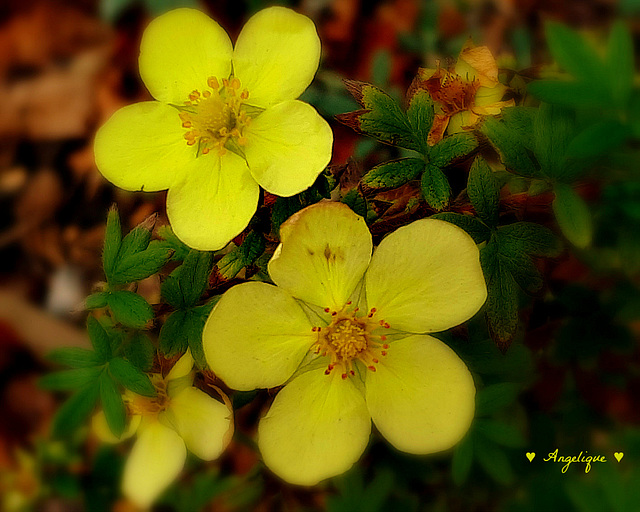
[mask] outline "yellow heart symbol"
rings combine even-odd
[[[618,462],[620,462],[624,455],[624,453],[622,452],[615,452],[614,455]]]
[[[533,452],[528,452],[527,451],[526,456],[530,462],[534,459],[536,454]]]

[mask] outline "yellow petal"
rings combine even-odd
[[[381,359],[376,372],[367,372],[365,385],[367,406],[375,425],[383,436],[399,450],[411,453],[422,454],[432,453],[448,449],[462,439],[471,424],[475,409],[475,386],[471,375],[463,361],[447,345],[432,337],[423,335],[408,337],[391,343],[387,355]]]
[[[280,391],[267,414],[260,422],[258,432],[258,442],[265,464],[275,473],[288,482],[299,485],[315,485],[321,480],[344,473],[358,460],[366,447],[370,435],[371,423],[362,394],[348,379],[344,380],[335,371],[327,377],[321,369],[304,373],[289,383]]]
[[[211,370],[233,389],[248,390],[273,387],[283,384],[293,373],[317,338],[317,334],[311,331],[312,325],[298,303],[287,292],[266,283],[250,282],[235,286],[226,292],[212,311],[203,331],[203,345],[206,358]]]
[[[153,502],[179,475],[186,459],[186,447],[181,437],[173,430],[156,421],[146,426],[139,435],[125,464],[123,480],[123,494],[141,508],[148,508]]]
[[[339,310],[344,305],[362,277],[371,258],[372,244],[371,235],[363,219],[342,203],[322,202],[306,208],[297,213],[284,223],[280,229],[281,242],[268,265],[268,271],[273,281],[299,299],[321,307]]]
[[[475,107],[472,112],[472,110],[463,111],[451,116],[447,129],[447,133],[450,134],[459,133],[469,129],[479,121],[479,117],[476,113]]]
[[[94,414],[91,421],[91,429],[98,439],[104,443],[115,444],[127,439],[134,435],[141,422],[141,415],[134,415],[129,418],[125,430],[119,438],[115,436],[108,425],[104,411],[101,410]]]
[[[214,75],[220,80],[228,77],[231,71],[232,44],[227,34],[217,23],[201,12],[193,9],[182,8],[169,11],[155,19],[150,23],[144,32],[141,43],[139,63],[141,77],[153,97],[160,101],[181,105],[188,100],[188,95],[194,90],[202,91],[207,85],[207,79]]]
[[[462,49],[455,67],[455,73],[461,76],[468,81],[478,80],[481,86],[486,86],[491,87],[498,82],[498,66],[489,48],[485,46],[477,47],[469,40]]]
[[[169,372],[166,377],[166,381],[176,380],[186,376],[190,373],[193,368],[194,364],[194,360],[192,356],[191,352],[188,348],[184,355],[179,358]]]
[[[482,107],[494,104],[500,101],[506,92],[507,91],[507,87],[500,83],[499,83],[492,87],[480,87],[476,93],[474,101],[474,106]]]
[[[195,153],[192,147],[187,146],[184,136],[185,130],[181,125],[181,121],[175,108],[158,102],[142,102],[125,107],[115,112],[112,116],[97,132],[94,146],[96,165],[105,178],[120,188],[132,191],[156,191],[166,189],[182,176],[184,167],[194,159]]]
[[[171,399],[167,413],[172,423],[190,451],[203,460],[213,460],[219,457],[229,443],[233,432],[232,411],[224,404],[216,400],[200,390],[193,387],[188,387]]]
[[[377,308],[379,317],[389,323],[392,328],[407,332],[421,333],[442,331],[460,324],[473,316],[484,304],[487,294],[483,273],[480,265],[478,248],[469,235],[460,228],[444,221],[432,219],[422,219],[400,228],[385,238],[374,253],[366,278],[367,306]]]
[[[228,152],[220,158],[215,154],[201,155],[186,167],[183,180],[170,188],[167,198],[167,212],[174,234],[193,249],[207,251],[220,249],[246,228],[257,207],[259,187],[248,171],[245,161],[234,153]]]
[[[308,18],[289,9],[281,7],[271,7],[260,11],[250,18],[243,28],[238,38],[233,54],[233,63],[234,75],[240,79],[242,88],[246,88],[249,93],[248,103],[265,108],[286,100],[296,99],[310,84],[318,67],[320,55],[320,42],[313,22]]]
[[[308,104],[298,101],[286,101],[268,109],[254,119],[246,131],[247,144],[245,148],[245,155],[251,172],[256,181],[268,192],[281,196],[291,196],[304,190],[313,184],[320,172],[324,169],[331,159],[333,136],[332,131],[327,122]]]

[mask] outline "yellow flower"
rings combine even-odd
[[[312,20],[287,8],[273,7],[258,12],[244,25],[234,49],[226,32],[214,21],[199,11],[188,9],[170,11],[151,22],[143,34],[139,61],[141,78],[156,101],[144,102],[122,108],[113,115],[96,135],[95,156],[98,169],[109,181],[126,190],[157,191],[167,189],[167,213],[175,233],[187,245],[200,250],[216,250],[223,247],[246,227],[257,207],[260,185],[269,192],[281,196],[291,196],[309,187],[330,160],[333,137],[330,127],[311,106],[296,99],[311,82],[319,64],[320,42]]]
[[[124,399],[128,409],[132,414],[127,430],[117,439],[111,432],[107,424],[104,412],[100,411],[92,419],[92,429],[102,441],[112,443],[119,442],[136,434],[137,439],[125,464],[122,488],[124,495],[141,508],[147,508],[181,472],[186,459],[187,449],[201,459],[209,461],[218,458],[230,441],[233,431],[231,403],[223,404],[193,386],[193,358],[188,351],[175,365],[166,377],[156,374],[151,376],[158,395],[153,398],[143,397],[127,390]]]
[[[516,105],[514,100],[501,101],[508,88],[499,82],[497,63],[487,46],[477,47],[469,40],[461,51],[454,69],[450,71],[442,68],[438,65],[436,69],[420,69],[411,90],[427,89],[436,103],[436,115],[428,139],[429,144],[434,144],[441,140],[445,132],[450,134],[472,129],[483,115],[498,115],[502,108]]]
[[[479,310],[486,298],[486,288],[475,243],[463,230],[449,223],[432,219],[419,220],[388,235],[372,254],[372,237],[363,219],[343,204],[326,202],[310,206],[292,217],[281,228],[282,241],[267,267],[275,286],[258,282],[241,283],[225,293],[208,318],[203,335],[205,354],[211,369],[233,389],[272,388],[285,384],[259,425],[258,442],[266,465],[282,478],[294,484],[311,485],[347,470],[356,462],[368,444],[372,419],[379,431],[396,449],[421,455],[446,450],[458,442],[466,433],[474,415],[475,386],[467,367],[447,345],[425,333],[442,331],[466,321]]]

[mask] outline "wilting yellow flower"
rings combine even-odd
[[[230,441],[233,431],[231,403],[223,404],[193,386],[193,359],[188,351],[175,365],[166,377],[156,374],[151,376],[158,395],[152,398],[140,396],[127,390],[124,400],[132,416],[125,432],[119,439],[111,433],[103,411],[99,412],[94,416],[92,423],[93,430],[102,441],[115,443],[137,434],[137,439],[126,462],[123,479],[123,493],[138,506],[145,508],[150,506],[153,502],[181,472],[186,459],[187,449],[201,459],[209,461],[218,458]]]
[[[202,250],[216,250],[223,247],[246,227],[257,207],[260,185],[269,192],[281,196],[291,196],[309,187],[330,160],[333,137],[330,127],[311,106],[296,99],[311,82],[319,64],[320,42],[312,20],[287,8],[273,7],[258,12],[244,25],[234,49],[227,34],[216,22],[197,10],[179,8],[153,20],[143,34],[139,63],[141,78],[156,101],[138,103],[118,110],[97,133],[95,144],[96,164],[103,175],[114,184],[127,190],[155,191],[168,189],[167,213],[175,234],[189,246]]]
[[[436,103],[436,115],[428,139],[429,144],[434,144],[441,140],[446,130],[450,134],[472,129],[483,115],[498,115],[502,108],[515,105],[514,100],[501,101],[508,88],[499,82],[497,64],[489,49],[485,46],[477,47],[469,40],[461,51],[454,69],[449,71],[438,66],[434,69],[420,69],[412,87],[413,90],[420,89],[427,89]]]
[[[242,283],[226,292],[211,313],[203,334],[205,352],[210,368],[232,388],[240,390],[284,386],[259,424],[258,441],[266,465],[282,478],[295,484],[310,485],[348,470],[362,454],[368,442],[372,420],[385,438],[398,449],[409,453],[426,454],[448,449],[461,439],[470,426],[474,413],[475,385],[466,365],[447,345],[425,333],[442,331],[466,321],[480,309],[487,296],[476,243],[461,229],[447,222],[431,219],[418,220],[386,237],[372,254],[372,237],[363,219],[343,204],[326,202],[310,206],[292,217],[280,227],[282,240],[267,268],[276,286],[259,282]]]

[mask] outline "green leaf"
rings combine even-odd
[[[100,292],[88,296],[85,300],[85,307],[90,310],[107,307],[107,302],[108,292]]]
[[[159,336],[159,348],[166,356],[172,356],[177,353],[185,352],[188,346],[188,335],[186,325],[188,321],[189,310],[178,310],[169,315],[161,328]]]
[[[607,52],[608,70],[609,85],[612,92],[612,99],[619,108],[625,108],[628,104],[632,93],[635,69],[633,46],[633,40],[630,32],[627,26],[621,21],[617,21],[613,26],[610,35]]]
[[[133,255],[143,251],[148,247],[151,239],[151,233],[157,219],[157,214],[153,214],[147,218],[128,233],[123,239],[118,256],[119,261],[121,262]]]
[[[429,163],[426,167],[421,180],[421,189],[427,203],[436,210],[443,210],[448,204],[451,191],[448,180],[440,168],[430,164]]]
[[[363,110],[337,115],[336,119],[359,133],[373,137],[384,143],[418,151],[422,148],[415,142],[413,131],[405,114],[396,101],[383,91],[370,84],[350,80],[346,80],[345,83],[349,91],[363,108]]]
[[[508,241],[505,243],[516,245],[518,249],[523,251],[532,256],[557,257],[563,249],[559,239],[555,236],[551,230],[539,224],[528,222],[518,222],[503,226],[498,228],[499,237],[501,241]]]
[[[458,486],[461,486],[467,480],[473,461],[473,441],[471,435],[467,435],[455,448],[453,453],[451,469],[453,482]]]
[[[511,448],[520,448],[526,446],[526,441],[518,428],[512,425],[497,420],[480,418],[475,420],[474,427],[475,431],[480,433],[492,442],[499,445]]]
[[[430,131],[435,117],[433,101],[427,90],[419,90],[411,97],[407,111],[407,117],[410,125],[413,131],[413,136],[417,146],[423,154],[427,155],[430,151],[427,141],[428,135]]]
[[[597,122],[593,124],[578,134],[570,143],[566,150],[566,158],[591,158],[603,155],[617,148],[623,144],[631,134],[630,128],[616,121],[606,120]]]
[[[545,29],[546,37],[552,56],[561,67],[576,77],[592,82],[597,82],[600,78],[602,74],[602,62],[592,46],[586,40],[573,30],[557,22],[547,22]]]
[[[109,370],[112,376],[121,384],[128,389],[140,395],[152,397],[156,395],[156,391],[148,376],[129,362],[120,357],[112,359],[109,363]]]
[[[585,248],[590,245],[593,232],[591,214],[587,205],[581,197],[575,192],[571,186],[563,184],[557,184],[554,190],[555,194],[555,198],[552,204],[556,219],[563,233],[569,241],[579,248]]]
[[[206,305],[195,308],[191,311],[190,319],[187,325],[188,345],[194,359],[198,367],[202,369],[207,365],[203,347],[202,335],[206,322],[214,304],[206,304]]]
[[[109,284],[116,285],[125,284],[144,279],[156,273],[163,267],[173,254],[172,250],[167,248],[161,241],[151,245],[145,250],[131,254],[129,256],[119,259],[118,263]]]
[[[528,92],[543,102],[571,108],[608,108],[609,99],[600,90],[593,87],[587,82],[582,82],[551,80],[540,80],[529,83],[527,87]]]
[[[108,305],[111,310],[116,321],[126,326],[138,329],[143,329],[153,318],[153,310],[144,298],[134,292],[126,291],[114,291],[109,294],[108,301]]]
[[[516,283],[510,272],[500,260],[498,242],[492,239],[481,251],[480,259],[487,284],[488,297],[486,304],[486,312],[492,334],[497,340],[499,347],[504,351],[515,333],[518,323],[518,291]]]
[[[452,223],[465,230],[472,238],[478,244],[488,240],[491,234],[491,230],[481,221],[477,218],[471,215],[463,214],[452,212],[441,212],[430,217]]]
[[[94,351],[76,347],[64,347],[52,350],[48,355],[47,353],[47,359],[57,364],[71,367],[72,368],[81,368],[97,366],[102,362]]]
[[[143,371],[150,371],[152,367],[156,351],[155,347],[149,338],[145,333],[136,330],[132,335],[129,341],[124,346],[124,355],[134,366]]]
[[[574,132],[574,121],[572,113],[565,108],[544,103],[540,107],[534,125],[534,132],[535,154],[541,166],[541,172],[546,176],[557,178],[561,178],[565,171],[565,164],[564,159],[567,148]]]
[[[126,413],[124,404],[121,395],[111,377],[104,371],[100,378],[100,396],[107,423],[111,431],[116,437],[120,437],[124,431],[126,423]]]
[[[432,147],[429,154],[430,163],[441,168],[446,167],[454,161],[466,156],[474,150],[477,146],[478,142],[474,135],[470,133],[458,133],[446,137]]]
[[[477,157],[472,164],[468,179],[467,189],[467,193],[475,210],[480,218],[489,226],[493,227],[497,224],[500,199],[500,189],[491,169],[483,158]]]
[[[418,178],[425,168],[426,165],[424,160],[415,158],[403,158],[398,160],[389,161],[374,167],[362,178],[361,182],[365,191],[372,189],[389,189],[397,188],[414,179]]]
[[[480,465],[489,476],[497,482],[504,485],[508,485],[512,483],[514,479],[513,471],[505,452],[495,444],[481,438],[478,438],[474,444],[474,450],[477,460]]]
[[[95,352],[96,357],[102,362],[105,362],[111,358],[111,342],[108,334],[100,322],[94,317],[90,315],[87,319],[87,328],[89,337]]]
[[[108,214],[105,235],[102,258],[103,260],[103,266],[106,277],[109,279],[116,263],[118,254],[120,248],[122,235],[119,215],[116,207],[114,204],[110,209]]]
[[[543,278],[539,271],[529,256],[522,251],[518,251],[516,247],[505,244],[501,244],[499,257],[502,268],[509,272],[517,284],[524,290],[531,293],[538,291],[544,284]]]
[[[209,275],[211,271],[213,256],[211,252],[202,252],[192,249],[185,259],[183,264],[172,272],[162,285],[161,292],[169,304],[176,308],[190,308],[196,304],[208,286]]]
[[[342,197],[341,202],[347,205],[357,214],[365,218],[366,218],[367,214],[367,202],[364,196],[360,192],[356,187],[350,190]]]
[[[274,206],[273,206],[271,219],[272,223],[272,229],[275,234],[279,236],[279,230],[281,225],[290,217],[297,212],[302,209],[303,206],[300,200],[300,197],[296,195],[291,197],[277,197]]]
[[[484,416],[491,415],[514,403],[520,391],[520,385],[513,383],[499,383],[484,388],[479,391],[476,397],[476,416]]]
[[[521,140],[522,136],[510,126],[491,117],[487,117],[481,129],[482,133],[487,136],[494,147],[499,154],[503,163],[507,169],[516,174],[527,177],[540,177],[539,170]]]
[[[95,381],[99,376],[102,371],[102,367],[84,367],[52,373],[44,376],[39,379],[39,384],[42,388],[53,391],[63,391],[77,389],[81,388]]]
[[[162,238],[165,246],[173,251],[173,260],[184,260],[191,249],[179,239],[176,236],[169,225],[165,225],[158,228],[157,231],[158,236]]]
[[[93,410],[98,399],[100,390],[99,382],[96,380],[85,388],[75,394],[63,404],[57,412],[53,419],[52,428],[52,435],[55,437],[69,436],[86,420]]]
[[[257,259],[265,250],[266,244],[263,236],[258,233],[252,231],[247,236],[241,246],[231,251],[218,261],[217,265],[220,275],[226,279],[232,279],[245,267],[253,264]]]

